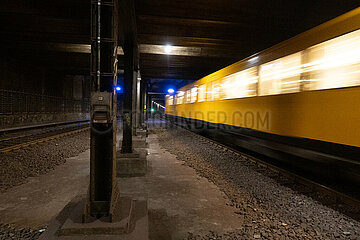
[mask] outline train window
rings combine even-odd
[[[183,104],[184,102],[184,96],[185,92],[181,91],[179,91],[179,92],[176,96],[176,104]]]
[[[222,95],[221,82],[219,81],[213,81],[212,84],[213,100],[220,100],[220,96]]]
[[[173,105],[174,100],[173,102],[173,96],[169,96],[168,99],[168,105]]]
[[[257,67],[253,67],[242,71],[228,76],[223,79],[222,90],[222,98],[225,99],[241,98],[246,97],[256,96],[258,78],[257,71]]]
[[[197,97],[198,89],[197,87],[193,87],[191,90],[191,96],[190,103],[192,103],[196,102]]]
[[[209,101],[213,101],[218,100],[220,99],[221,89],[221,85],[220,81],[214,81],[207,84],[207,93],[206,100]]]
[[[306,50],[306,64],[304,64],[304,90],[312,90],[336,88],[360,85],[360,30],[358,30],[347,34],[325,42],[314,46]]]
[[[206,99],[207,101],[211,101],[215,100],[213,98],[212,86],[212,82],[210,82],[206,84]]]
[[[299,52],[273,61],[260,66],[259,95],[263,96],[265,95],[269,95],[285,93],[292,93],[300,91],[300,78],[302,69],[301,62],[301,52]]]
[[[190,103],[191,97],[191,90],[190,89],[186,91],[186,103]]]
[[[198,88],[198,102],[204,102],[206,97],[206,86],[204,83],[202,86],[201,84]]]

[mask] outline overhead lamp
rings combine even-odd
[[[176,91],[174,89],[170,88],[169,87],[168,92],[170,94],[172,94]]]
[[[164,51],[166,54],[170,54],[172,51],[172,46],[171,45],[167,45],[164,47]]]

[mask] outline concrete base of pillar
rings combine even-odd
[[[117,239],[122,240],[148,239],[148,218],[147,199],[136,199],[130,196],[122,196],[118,202],[119,218],[113,222],[109,222],[106,217],[96,218],[88,223],[82,223],[82,214],[84,209],[85,201],[84,196],[80,197],[78,197],[69,203],[50,223],[45,233],[41,235],[40,240],[66,240],[78,240],[87,238],[95,240],[102,239]]]
[[[148,131],[146,130],[138,129],[136,133],[137,136],[145,137],[144,138],[148,136]]]
[[[148,148],[148,143],[147,143],[145,138],[141,139],[137,139],[133,140],[133,144],[134,148]]]
[[[137,149],[135,150],[137,151],[132,154],[137,154],[138,157],[134,157],[135,155],[130,156],[132,155],[127,156],[123,154],[117,154],[116,163],[117,168],[116,173],[117,173],[117,177],[132,177],[143,176],[146,174],[147,170],[147,150],[145,149]]]
[[[137,136],[133,136],[133,142],[132,140],[133,148],[137,149],[135,148],[148,148],[148,143],[146,142],[146,138],[144,137]],[[121,149],[122,143],[122,141],[119,141],[119,146]]]
[[[139,158],[140,156],[140,154],[138,152],[134,151],[131,153],[122,153],[119,151],[116,154],[118,159],[119,158]]]

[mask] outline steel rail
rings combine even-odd
[[[72,124],[81,123],[86,123],[90,121],[88,120],[79,120],[81,121],[76,121],[58,122],[51,123],[36,125],[21,126],[17,127],[0,129],[0,134],[9,133],[11,132],[24,131],[35,129],[39,129],[48,127],[61,126]]]
[[[12,138],[8,138],[4,140],[12,140],[19,141],[14,143],[10,141],[10,146],[0,147],[0,153],[5,153],[22,148],[32,145],[48,141],[66,136],[82,132],[89,129],[89,127],[84,127],[84,124],[80,124],[82,125],[79,125],[80,129],[70,130],[68,129],[72,129],[77,126],[71,125],[68,128],[64,127],[60,128],[46,129],[44,132],[44,129],[40,129],[40,133],[32,136],[30,140],[28,135],[15,136]],[[43,135],[45,134],[46,136]]]

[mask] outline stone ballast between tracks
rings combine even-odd
[[[28,177],[32,177],[47,173],[52,170],[57,166],[65,163],[66,159],[77,155],[89,149],[89,131],[81,132],[81,133],[30,146],[6,153],[0,153],[0,192],[4,192],[10,188],[24,183]],[[45,230],[46,226],[36,228],[30,227],[20,227],[13,224],[0,223],[0,240],[15,239],[33,240],[38,238],[41,234]]]
[[[234,213],[239,214],[239,221],[244,222],[244,228],[235,232],[219,233],[209,230],[209,234],[205,236],[196,235],[196,233],[189,233],[188,239],[279,239],[360,239],[360,223],[334,210],[320,204],[308,197],[279,184],[275,180],[258,173],[254,168],[245,163],[243,157],[221,147],[217,148],[207,142],[202,141],[187,131],[179,128],[165,130],[161,129],[154,130],[158,135],[162,147],[174,154],[187,165],[192,167],[202,176],[215,183],[228,197],[228,205],[234,208]]]
[[[13,226],[15,225],[7,224],[1,224],[0,222],[0,240],[17,239],[25,240],[29,240],[38,239],[39,237],[45,229],[41,228],[36,229],[28,228],[20,228]]]
[[[27,178],[43,174],[55,168],[55,166],[59,165],[65,162],[67,158],[75,156],[89,148],[89,132],[88,131],[78,134],[68,136],[64,138],[56,139],[51,141],[33,145],[6,153],[0,153],[0,192],[4,192],[9,188],[23,183]]]

